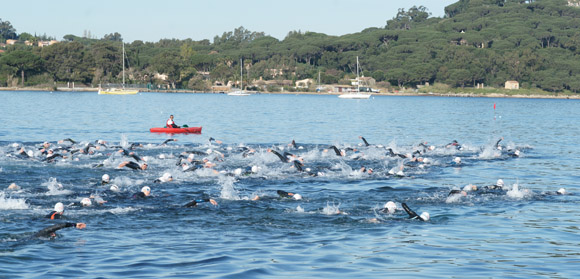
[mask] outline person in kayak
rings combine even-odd
[[[176,125],[174,121],[174,116],[172,115],[169,116],[171,117],[167,120],[166,125],[167,128],[180,128],[180,126]]]

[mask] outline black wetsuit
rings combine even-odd
[[[149,196],[144,195],[146,194],[142,192],[137,192],[139,193],[135,193],[132,197],[136,199],[144,199],[148,197]]]
[[[129,163],[124,166],[130,168],[132,169],[135,170],[142,170],[140,165],[134,162],[130,161]]]
[[[164,141],[161,145],[166,145],[168,142],[175,141],[175,139],[168,139]]]
[[[342,156],[342,154],[339,149],[335,146],[331,146],[330,148],[334,150],[335,154],[338,156]]]
[[[425,221],[422,217],[417,214],[406,205],[406,203],[402,203],[402,206],[405,211],[406,211],[409,216],[409,219],[417,219],[423,221]]]
[[[366,147],[367,146],[368,147],[369,145],[370,147],[370,145],[365,138],[361,136],[360,138],[362,139]]]
[[[203,199],[199,199],[193,200],[190,202],[184,205],[184,207],[196,207],[198,203],[206,202],[210,202],[210,199],[209,198],[205,198]]]
[[[285,198],[292,198],[292,194],[291,196],[290,193],[280,190],[277,190],[277,193],[280,197]]]
[[[274,150],[270,150],[270,152],[276,155],[281,161],[286,163],[287,162],[289,161],[287,157],[286,157]]]
[[[76,227],[76,223],[67,223],[69,222],[65,223],[56,224],[52,226],[46,228],[34,234],[33,237],[38,238],[46,238],[54,236],[54,233],[59,230],[64,228],[71,227]]]
[[[60,213],[56,211],[53,211],[51,212],[47,215],[44,217],[52,220],[56,219],[60,219],[62,218],[62,214],[58,214]]]

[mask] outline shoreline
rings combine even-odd
[[[373,93],[372,96],[410,96],[433,97],[462,97],[485,98],[512,98],[535,99],[580,99],[580,93],[576,95],[531,94],[514,94],[492,93],[487,94],[469,93],[439,93],[431,92],[427,93],[409,92],[398,92],[396,93]],[[52,88],[24,87],[25,88],[15,87],[0,87],[0,91],[29,91],[58,92],[97,92],[99,88],[57,88],[57,90],[52,90]],[[333,95],[337,96],[343,94],[338,92],[327,93],[311,92],[256,92],[255,94],[269,94],[292,95],[319,95],[323,96],[328,95]],[[192,90],[170,90],[164,91],[140,90],[140,93],[179,93],[202,94],[226,94],[224,93],[200,92]]]

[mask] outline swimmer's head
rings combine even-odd
[[[194,154],[193,153],[188,155],[188,159],[193,160],[194,158]]]
[[[22,189],[19,187],[21,186],[16,185],[18,184],[12,183],[8,186],[8,190],[14,190],[14,191]]]
[[[119,192],[119,190],[120,190],[118,186],[113,184],[112,186],[111,184],[110,190],[114,192]]]
[[[302,198],[303,197],[299,194],[294,194],[292,197],[296,200],[301,200]]]
[[[165,154],[161,154],[157,157],[160,159],[165,159],[166,158]]]
[[[234,174],[239,176],[240,175],[242,174],[242,169],[240,168],[238,168],[234,170]]]
[[[91,206],[92,204],[91,200],[88,198],[83,198],[81,201],[81,205],[84,206]]]
[[[430,216],[428,212],[423,212],[420,216],[420,218],[424,221],[428,221],[430,218]]]
[[[561,188],[556,192],[561,195],[565,195],[567,193],[565,189],[563,188]]]
[[[28,150],[30,151],[27,151],[27,155],[30,157],[33,157],[34,156],[34,152],[32,150]]]
[[[458,164],[461,163],[461,158],[459,157],[455,157],[453,161]]]
[[[160,178],[165,182],[172,181],[173,179],[172,175],[169,173],[164,173],[162,177]]]
[[[427,148],[432,151],[433,150],[435,149],[435,146],[431,145]]]
[[[253,173],[257,173],[259,170],[258,166],[254,166],[256,165],[252,166],[251,170]]]
[[[13,143],[12,146],[13,148],[17,148],[21,146],[17,143]]]
[[[427,163],[431,162],[429,158],[423,158],[423,163]]]
[[[59,202],[55,204],[54,211],[59,212],[57,213],[62,213],[64,210],[64,206],[62,202]]]
[[[517,156],[521,155],[520,154],[520,151],[519,150],[515,150],[514,154]]]
[[[395,212],[397,208],[396,204],[392,201],[390,201],[388,202],[384,205],[385,210],[386,208],[388,212],[389,213],[393,213]]]
[[[146,186],[144,186],[143,188],[142,186],[141,192],[145,194],[145,196],[149,196],[150,195],[150,191],[151,191],[150,187]]]
[[[502,179],[498,179],[496,183],[497,186],[503,187],[504,185],[504,181]]]
[[[463,189],[465,191],[477,191],[477,186],[472,184],[468,184],[470,185],[466,185]]]
[[[105,183],[109,183],[110,179],[110,176],[108,174],[104,174],[102,177],[102,182]]]

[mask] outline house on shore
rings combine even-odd
[[[517,81],[509,80],[505,82],[505,89],[519,89],[519,82]]]

